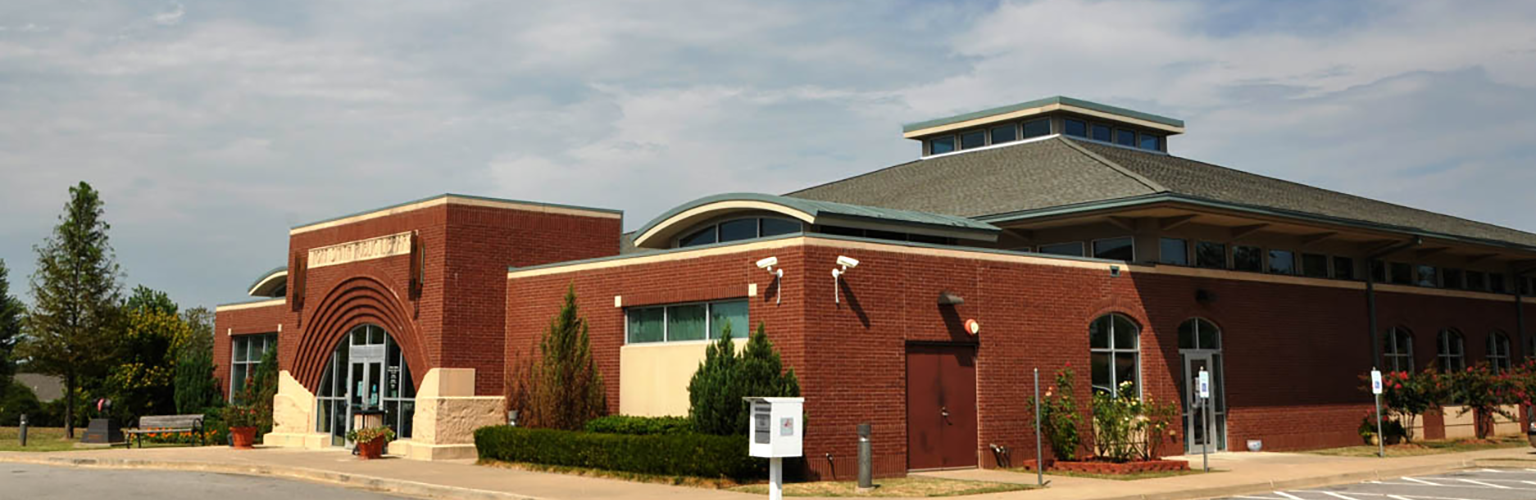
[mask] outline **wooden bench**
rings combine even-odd
[[[132,436],[142,449],[142,436],[146,434],[177,432],[193,432],[197,434],[199,445],[204,445],[203,426],[204,415],[198,414],[182,415],[148,416],[140,417],[136,428],[125,429],[121,431],[126,435]]]

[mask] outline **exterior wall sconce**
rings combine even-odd
[[[938,305],[959,305],[964,304],[964,298],[951,292],[945,291],[941,291],[938,297]]]

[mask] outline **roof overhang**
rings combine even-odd
[[[1185,133],[1184,121],[1152,114],[1060,96],[1022,103],[904,125],[903,137],[911,139],[957,130],[976,127],[997,122],[1021,119],[1053,112],[1066,112],[1130,124],[1173,134]]]
[[[963,217],[835,203],[755,193],[728,193],[698,199],[676,207],[652,220],[634,233],[634,246],[645,248],[669,248],[674,239],[703,222],[740,213],[772,213],[795,219],[807,224],[841,226],[980,241],[995,241],[1000,228]]]
[[[1524,252],[1536,252],[1536,247],[1498,240],[1465,237],[1411,227],[1391,225],[1282,209],[1232,203],[1172,193],[1155,194],[983,216],[977,216],[976,220],[996,224],[1032,220],[1042,220],[1137,208],[1153,205],[1167,204],[1242,213],[1260,217],[1271,217],[1280,220],[1310,223],[1325,226],[1389,234],[1405,237],[1433,238],[1439,240],[1485,246]]]
[[[280,287],[286,285],[288,272],[286,266],[272,269],[257,279],[248,289],[248,295],[254,297],[273,297],[274,292]]]

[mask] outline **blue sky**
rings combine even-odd
[[[623,209],[628,229],[683,201],[725,191],[784,192],[912,159],[919,146],[900,138],[900,123],[1060,94],[1183,118],[1189,133],[1169,141],[1173,153],[1245,170],[1507,226],[1536,231],[1531,194],[1536,176],[1536,2],[1266,1],[1230,2],[1007,2],[373,2],[206,2],[13,0],[0,5],[0,254],[13,271],[13,292],[24,294],[35,245],[47,235],[74,181],[87,180],[102,190],[126,282],[164,289],[186,306],[238,301],[257,274],[284,262],[288,226],[447,192]]]

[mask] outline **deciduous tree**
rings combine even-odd
[[[22,319],[26,309],[19,300],[10,294],[9,289],[8,270],[3,260],[0,260],[0,400],[4,399],[5,393],[10,387],[16,364],[14,348],[20,336]]]
[[[119,323],[121,289],[119,283],[121,272],[108,239],[109,224],[104,219],[104,204],[97,191],[84,181],[70,188],[71,197],[50,237],[34,249],[38,257],[37,268],[29,282],[34,304],[25,322],[26,336],[18,350],[31,366],[42,372],[61,376],[64,380],[66,399],[64,419],[67,437],[74,438],[75,397],[84,381],[99,380],[111,360],[115,358],[111,332]]]

